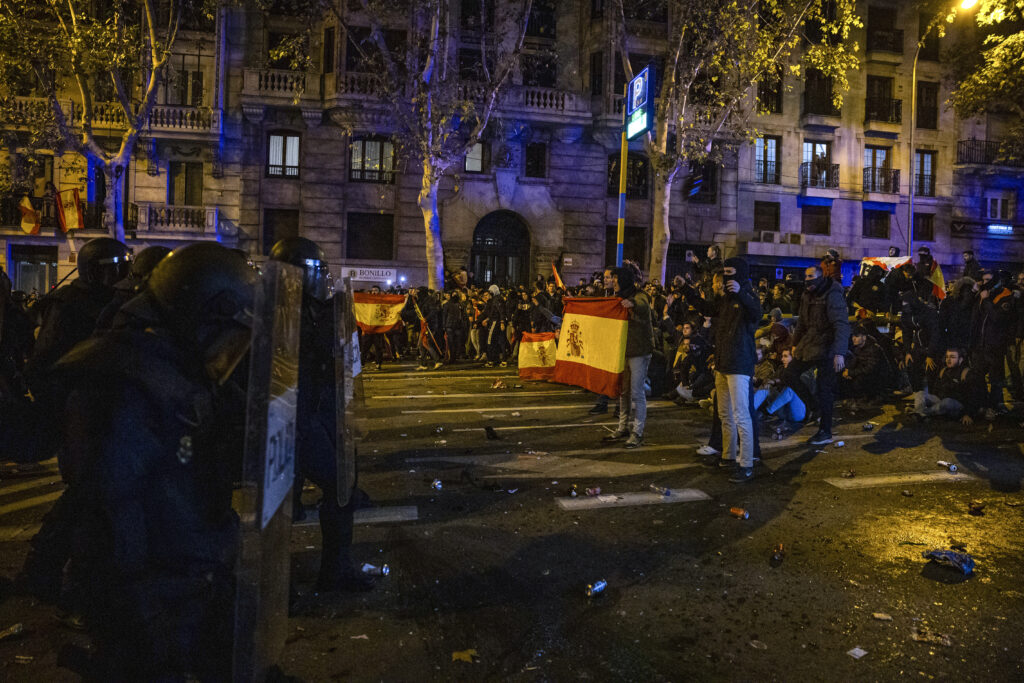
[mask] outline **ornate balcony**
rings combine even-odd
[[[978,140],[962,140],[958,142],[956,164],[995,165],[1020,168],[1024,168],[1024,159],[1001,159],[1000,151],[1001,145],[1000,141]]]
[[[176,233],[216,235],[218,227],[219,216],[217,207],[193,206],[182,206],[162,204],[140,204],[138,212],[138,232],[159,233]]]
[[[866,193],[871,192],[887,194],[899,194],[900,188],[900,169],[868,167],[863,169],[863,191]]]
[[[922,197],[935,197],[935,179],[934,175],[926,174],[916,174],[914,180],[914,195]]]
[[[764,184],[780,184],[781,180],[780,175],[780,164],[774,161],[756,161],[754,168],[754,182]]]
[[[800,165],[799,174],[801,188],[806,189],[811,188],[833,190],[839,188],[839,164],[833,164],[820,162],[805,162]]]

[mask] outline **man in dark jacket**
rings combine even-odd
[[[852,343],[850,359],[839,378],[839,395],[844,398],[855,399],[868,398],[878,393],[887,383],[884,377],[885,361],[883,351],[879,345],[863,326],[858,325],[853,330],[851,339]]]
[[[984,399],[985,389],[982,376],[964,364],[964,353],[961,349],[949,348],[945,354],[945,366],[939,374],[931,387],[914,393],[914,412],[923,417],[942,416],[958,417],[965,426],[973,425],[973,419],[984,407]]]
[[[1012,289],[1007,286],[1011,279],[1009,273],[1000,270],[992,279],[983,282],[978,295],[978,301],[972,323],[971,365],[983,378],[987,377],[989,388],[986,410],[987,417],[992,418],[998,412],[1005,410],[1003,402],[1003,390],[1006,385],[1005,360],[1009,346],[1015,335],[1014,315],[1016,307]]]
[[[689,303],[701,314],[712,318],[714,335],[715,383],[719,415],[722,422],[724,449],[722,455],[722,466],[737,464],[737,471],[730,480],[738,484],[753,478],[754,441],[756,437],[749,407],[751,386],[756,360],[754,334],[761,315],[761,306],[749,282],[749,265],[741,258],[729,258],[724,263],[724,275],[720,286],[717,276],[713,281],[713,295],[706,299],[699,297],[693,288],[684,285],[683,293]]]
[[[813,366],[817,371],[817,396],[820,424],[818,432],[807,442],[816,446],[832,442],[832,429],[833,404],[837,373],[841,373],[845,367],[845,355],[848,349],[850,329],[842,286],[830,278],[826,278],[818,265],[805,269],[805,283],[806,289],[801,298],[798,324],[794,333],[793,365],[796,372],[801,373]]]
[[[606,440],[617,440],[629,437],[624,445],[628,448],[637,448],[642,442],[647,413],[645,382],[654,347],[653,327],[651,323],[650,304],[646,294],[638,287],[642,284],[640,270],[633,262],[625,261],[622,267],[614,269],[612,281],[614,294],[622,299],[621,306],[629,311],[625,352],[625,366],[622,378],[622,390],[620,396],[618,429]]]
[[[980,281],[983,273],[983,269],[980,263],[976,258],[973,250],[965,250],[963,253],[963,259],[964,263],[962,277],[969,277],[976,281]]]

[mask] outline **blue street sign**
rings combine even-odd
[[[653,98],[650,92],[650,87],[653,76],[653,67],[647,66],[628,83],[626,107],[626,134],[627,140],[632,140],[645,133],[650,129],[653,123]]]

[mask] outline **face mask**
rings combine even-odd
[[[824,282],[824,276],[805,281],[806,288],[811,291],[815,291],[819,289]]]

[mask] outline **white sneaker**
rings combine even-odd
[[[444,364],[441,362],[437,362],[433,367],[434,370],[436,370],[442,367],[443,367]]]
[[[713,448],[708,445],[703,445],[697,449],[696,453],[701,456],[708,456],[715,455],[719,454],[719,451]]]

